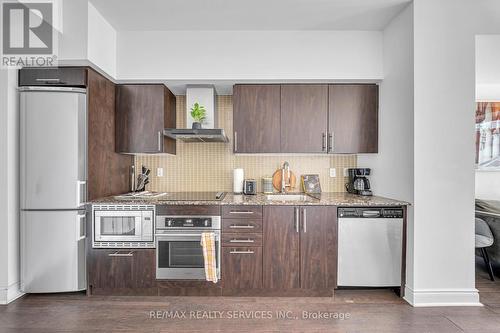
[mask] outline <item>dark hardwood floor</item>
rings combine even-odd
[[[233,332],[382,332],[500,332],[500,276],[496,282],[489,281],[480,261],[478,261],[477,284],[484,307],[456,307],[414,308],[408,305],[391,292],[386,290],[337,290],[334,297],[319,298],[307,297],[298,298],[252,297],[109,297],[99,296],[87,297],[83,294],[33,295],[25,296],[6,306],[0,306],[0,332],[35,332],[39,333],[58,332],[119,332],[123,333],[140,332],[212,332],[216,331]],[[319,311],[348,316],[344,319],[302,319],[302,311],[313,312]],[[191,311],[216,311],[224,311],[224,318],[206,319],[189,319]],[[229,313],[233,315],[263,314],[272,318],[260,319],[228,319]],[[277,319],[276,311],[291,311],[292,319]],[[187,318],[166,318],[167,310],[181,317],[182,311],[186,311]],[[151,311],[160,311],[161,319],[151,318]]]

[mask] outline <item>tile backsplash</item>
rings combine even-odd
[[[252,178],[257,180],[257,190],[261,191],[261,177],[272,176],[275,170],[279,168],[283,161],[288,161],[291,169],[297,177],[297,186],[295,191],[299,191],[299,180],[301,174],[319,174],[322,190],[326,192],[343,192],[346,180],[343,176],[343,169],[356,167],[357,160],[356,155],[308,155],[288,154],[266,155],[245,155],[233,154],[232,139],[232,96],[217,96],[217,107],[220,127],[224,129],[230,140],[228,144],[218,143],[186,143],[177,141],[177,155],[135,155],[135,165],[139,171],[141,164],[151,169],[150,183],[146,189],[153,191],[177,192],[186,191],[232,191],[233,168],[244,168],[245,178]],[[177,96],[177,128],[185,128],[185,96]],[[336,178],[329,177],[329,168],[336,168]],[[163,168],[163,177],[157,177],[157,168]]]

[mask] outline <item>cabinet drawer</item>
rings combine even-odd
[[[250,206],[243,205],[239,206],[222,206],[222,217],[225,218],[249,219],[258,219],[262,218],[262,206]]]
[[[262,220],[256,220],[244,219],[246,220],[238,219],[222,219],[222,228],[223,232],[234,233],[262,233]]]
[[[85,87],[87,83],[87,70],[83,67],[63,67],[59,68],[55,67],[56,68],[24,68],[19,71],[19,86],[72,86]]]
[[[222,246],[246,246],[250,247],[257,246],[262,246],[262,234],[256,234],[246,233],[242,234],[234,233],[222,233]]]
[[[224,247],[222,250],[222,281],[224,288],[231,289],[241,289],[262,288],[262,247]]]
[[[156,205],[156,215],[191,215],[214,216],[220,216],[220,207],[216,205]]]

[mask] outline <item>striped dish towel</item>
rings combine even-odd
[[[215,242],[215,234],[210,232],[204,232],[201,236],[201,245],[203,249],[204,263],[205,270],[206,280],[216,283],[218,282],[217,272]]]

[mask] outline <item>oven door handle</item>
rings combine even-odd
[[[155,234],[157,241],[174,241],[191,240],[193,239],[202,241],[201,240],[201,234],[190,234],[184,233],[186,234],[178,233],[174,233],[170,234]],[[215,233],[215,238],[217,241],[221,238],[219,233]]]

